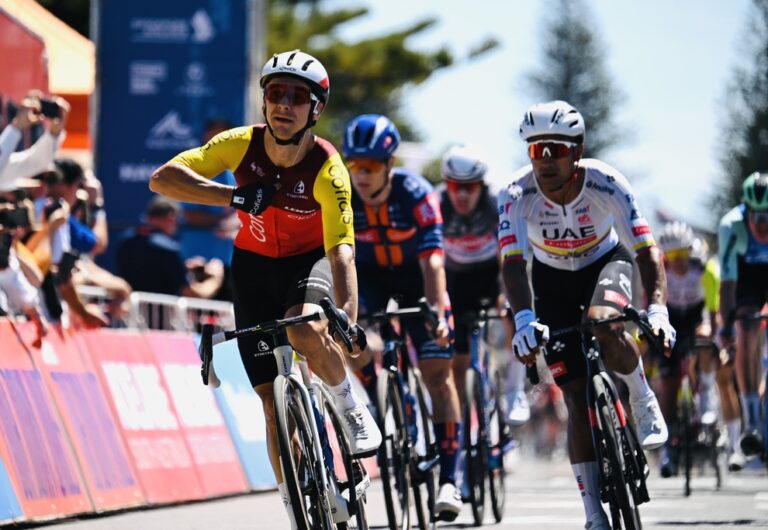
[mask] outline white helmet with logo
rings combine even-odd
[[[693,247],[695,236],[692,228],[685,223],[680,221],[673,221],[664,225],[659,235],[659,244],[662,250],[666,252],[683,249],[690,249]]]
[[[453,146],[447,150],[442,159],[441,166],[441,172],[444,180],[465,183],[483,181],[485,175],[487,171],[487,165],[481,155],[473,150],[464,146]]]
[[[584,142],[585,130],[585,123],[582,115],[570,104],[560,99],[554,101],[536,104],[528,109],[520,125],[519,132],[521,138],[527,142],[533,142],[542,139],[555,139],[563,138],[580,145]]]

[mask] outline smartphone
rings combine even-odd
[[[49,205],[44,208],[44,216],[46,220],[50,219],[50,216],[57,210],[63,206],[62,198],[58,200],[53,202]]]
[[[54,100],[50,99],[40,99],[41,113],[45,116],[52,119],[61,118],[61,108]]]
[[[10,232],[4,231],[0,233],[0,271],[9,267],[10,250],[12,243],[12,237]]]
[[[10,100],[7,99],[5,103],[6,111],[6,124],[11,122],[15,117],[18,111],[18,106]]]

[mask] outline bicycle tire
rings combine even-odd
[[[482,526],[484,518],[485,496],[485,484],[487,464],[487,435],[485,421],[485,404],[480,376],[473,368],[466,370],[465,379],[465,398],[462,404],[463,413],[465,464],[465,472],[464,476],[469,486],[469,500],[475,526]]]
[[[691,475],[693,463],[693,426],[691,423],[691,405],[689,399],[689,395],[684,395],[680,404],[680,422],[683,428],[682,438],[678,443],[680,453],[681,461],[684,467],[684,495],[687,497],[691,495]]]
[[[506,501],[506,471],[504,465],[504,446],[507,441],[503,434],[508,427],[506,423],[506,412],[499,391],[501,387],[501,375],[497,369],[494,375],[494,386],[491,390],[494,405],[489,424],[490,429],[489,436],[489,442],[490,450],[488,470],[489,480],[488,484],[492,511],[496,523],[500,523],[504,516]],[[496,428],[495,434],[493,428],[494,424]]]
[[[319,482],[316,477],[316,471],[318,467],[313,449],[312,433],[301,392],[289,377],[278,375],[274,384],[274,395],[280,460],[284,482],[287,488],[298,530],[332,530],[334,526],[325,492],[319,490]],[[295,453],[294,437],[301,449],[298,461],[294,461]]]
[[[408,446],[407,429],[403,415],[404,410],[400,397],[396,374],[383,369],[377,378],[378,421],[383,439],[377,456],[384,495],[389,530],[408,530],[411,526],[410,504],[411,488],[410,450]]]
[[[620,439],[620,426],[617,413],[613,404],[603,389],[597,393],[597,402],[599,411],[602,437],[605,445],[605,455],[608,459],[610,468],[609,479],[612,492],[609,502],[612,506],[611,512],[618,511],[626,530],[638,530],[642,528],[639,514],[631,487],[626,478],[626,467]]]
[[[342,417],[335,405],[332,398],[325,388],[322,388],[323,406],[333,428],[340,457],[344,468],[348,491],[347,502],[350,507],[355,506],[355,511],[353,516],[355,524],[351,525],[347,522],[337,524],[338,530],[345,530],[353,528],[360,530],[369,530],[367,518],[366,493],[357,499],[355,491],[356,481],[361,463],[353,457],[349,443],[342,427]],[[337,475],[332,475],[329,468],[328,472],[339,486],[339,481]]]
[[[425,454],[420,457],[421,462],[425,463],[437,457],[437,448],[431,408],[429,404],[429,395],[421,377],[420,371],[414,367],[409,372],[409,387],[416,398],[420,424],[419,428],[424,446]],[[438,481],[437,466],[433,465],[425,472],[419,474],[421,479],[413,484],[414,502],[420,530],[427,530],[436,528],[436,520],[435,507]],[[421,485],[424,485],[426,492],[426,498],[423,498]]]

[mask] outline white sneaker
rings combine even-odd
[[[668,440],[668,430],[655,395],[651,393],[648,397],[635,401],[631,402],[632,412],[641,445],[644,450],[648,450],[655,449],[663,445]]]
[[[509,394],[507,401],[509,409],[507,419],[510,426],[519,426],[525,424],[530,418],[530,406],[524,391],[518,390]]]
[[[366,405],[361,404],[353,408],[343,412],[343,418],[342,427],[349,441],[352,454],[357,457],[371,456],[375,454],[382,441],[381,433],[374,419]]]
[[[737,472],[742,470],[746,464],[746,457],[741,451],[737,450],[730,454],[728,458],[728,467],[729,471],[733,472]]]
[[[455,485],[450,483],[445,483],[440,487],[435,505],[435,510],[437,514],[442,520],[451,521],[457,517],[461,510],[463,503],[461,495]]]
[[[587,530],[612,530],[611,525],[607,517],[604,513],[595,513],[590,517],[586,523],[584,528]]]

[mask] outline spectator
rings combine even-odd
[[[64,99],[57,97],[51,100],[58,109],[58,117],[49,117],[47,129],[39,139],[30,148],[20,152],[14,152],[25,130],[44,121],[41,112],[41,99],[37,96],[29,96],[23,99],[12,122],[0,134],[0,184],[7,186],[19,179],[31,177],[44,171],[52,162],[65,135],[64,130],[67,115],[70,109],[69,105]]]
[[[150,201],[145,212],[146,223],[131,232],[118,248],[117,253],[118,272],[131,286],[134,290],[155,293],[202,298],[210,298],[218,291],[222,284],[224,272],[222,260],[214,259],[207,261],[191,261],[188,267],[182,258],[180,244],[172,238],[178,229],[179,204],[163,197],[157,196]]]
[[[182,203],[181,221],[179,231],[182,258],[186,260],[200,257],[205,260],[218,259],[224,263],[224,282],[213,298],[232,301],[232,290],[230,284],[230,267],[233,249],[233,240],[241,224],[233,208],[189,203]],[[206,125],[202,140],[205,145],[216,135],[232,128],[232,124],[224,120],[212,119]],[[231,171],[225,170],[211,180],[221,184],[235,186],[235,178]]]

